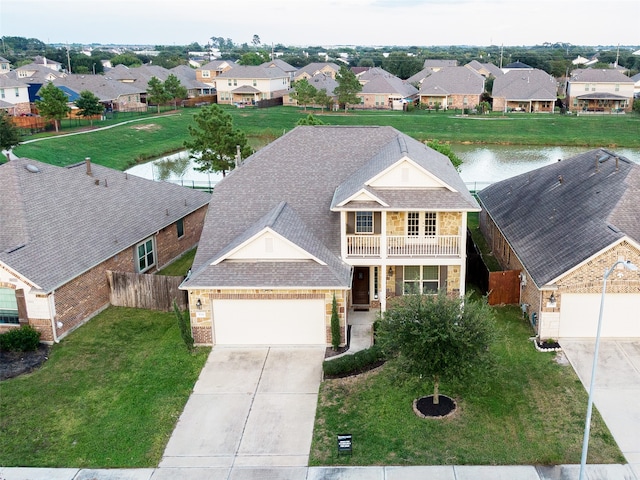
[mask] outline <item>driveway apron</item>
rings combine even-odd
[[[601,339],[600,344],[593,399],[594,405],[600,413],[629,464],[640,472],[640,400],[640,339]],[[594,339],[561,339],[561,344],[565,354],[587,390],[590,384],[595,344]]]
[[[325,349],[321,347],[221,347],[215,346],[211,353],[169,441],[160,464],[160,470],[183,467],[200,468],[220,468],[221,479],[235,467],[250,469],[264,467],[307,467]]]

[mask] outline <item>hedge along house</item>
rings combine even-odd
[[[198,344],[246,345],[269,344],[324,345],[331,343],[330,322],[333,296],[337,300],[343,336],[352,308],[385,309],[389,297],[420,292],[429,293],[442,289],[454,295],[464,295],[467,212],[480,210],[448,158],[390,127],[352,127],[299,126],[254,154],[216,186],[211,203],[225,208],[209,208],[191,274],[181,286],[188,291],[193,335]]]
[[[67,167],[59,167],[23,158],[0,165],[0,185],[3,193],[0,210],[0,333],[27,323],[42,333],[41,340],[49,343],[58,341],[109,304],[109,289],[106,270],[151,273],[196,245],[199,239],[210,195],[205,193],[162,182],[155,182],[87,162]]]
[[[480,216],[480,227],[493,252],[505,269],[521,270],[520,282],[521,306],[541,339],[596,336],[604,272],[620,259],[640,264],[640,166],[621,156],[604,149],[596,149],[494,184],[478,193],[483,211]],[[601,336],[610,337],[640,337],[640,277],[638,273],[622,269],[609,276]]]

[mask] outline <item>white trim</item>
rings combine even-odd
[[[368,196],[371,200],[379,204],[383,207],[389,207],[389,205],[385,202],[376,196],[372,194],[368,189],[362,188],[338,204],[337,207],[343,207],[351,201],[355,201],[354,199],[359,196],[362,195]]]
[[[451,186],[446,183],[440,178],[436,176],[432,173],[417,163],[409,157],[405,155],[398,160],[396,162],[380,172],[365,182],[365,185],[369,186],[377,180],[384,176],[392,170],[396,168],[400,164],[404,162],[408,162],[409,163],[439,184],[443,187],[453,192],[458,193],[458,191]],[[398,189],[403,189],[399,185]]]
[[[135,265],[137,273],[143,273],[158,265],[157,251],[157,247],[155,237],[155,233],[135,245],[135,259],[136,263]],[[145,268],[140,270],[140,259],[139,248],[141,245],[145,245]],[[146,251],[146,244],[150,239],[152,243],[151,252],[153,256],[153,263],[147,265],[146,257],[150,253]]]

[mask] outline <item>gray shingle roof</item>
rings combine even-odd
[[[413,96],[419,91],[414,86],[406,82],[386,71],[380,68],[372,68],[360,75],[358,79],[363,85],[361,92],[363,94],[386,94],[384,95],[394,94],[399,95],[405,98]]]
[[[604,149],[596,149],[539,169],[494,184],[478,193],[481,203],[500,229],[537,286],[545,285],[626,235],[640,243],[640,166],[621,156],[616,166],[616,154]]]
[[[58,87],[64,86],[78,94],[85,90],[88,90],[98,97],[102,102],[115,100],[122,95],[134,95],[146,92],[145,87],[138,84],[124,83],[102,75],[90,75],[73,74],[66,77],[57,79],[53,81],[54,85]]]
[[[289,78],[289,75],[278,67],[276,66],[272,67],[256,66],[243,66],[239,65],[217,76],[216,79],[234,78],[239,79],[269,79],[285,77]]]
[[[614,69],[602,69],[589,68],[583,69],[574,70],[571,74],[569,81],[577,82],[600,83],[633,83],[632,79],[619,71]]]
[[[420,94],[425,95],[434,94],[441,95],[443,92],[449,94],[456,94],[481,95],[484,90],[484,77],[474,70],[463,66],[464,67],[449,67],[435,72],[423,80],[420,89]]]
[[[298,77],[303,74],[306,73],[311,76],[318,74],[324,68],[328,66],[336,72],[339,72],[340,68],[338,65],[332,62],[313,62],[303,67],[302,67],[296,72],[295,77]]]
[[[208,203],[210,196],[205,193],[162,182],[155,182],[97,165],[92,165],[93,176],[87,176],[84,164],[63,168],[27,159],[16,159],[0,166],[0,185],[3,192],[3,200],[0,204],[0,222],[3,226],[0,233],[0,261],[31,281],[44,291],[49,292],[116,254],[144,239]],[[40,170],[35,174],[25,169],[30,163]]]
[[[505,98],[508,100],[532,100],[555,101],[557,97],[557,82],[552,76],[541,70],[537,69],[527,70],[516,69],[508,72],[503,75],[496,78],[493,85],[492,96],[495,98]]]
[[[422,149],[421,144],[390,127],[300,126],[276,140],[247,159],[240,168],[233,171],[217,185],[212,195],[211,205],[221,206],[209,209],[193,267],[193,274],[184,285],[189,288],[197,286],[228,286],[255,285],[279,287],[292,286],[314,287],[339,285],[346,288],[350,286],[340,256],[340,215],[330,209],[336,188],[379,155],[391,159],[393,150],[400,153],[398,137],[413,145],[409,148]],[[320,266],[315,262],[253,262],[223,261],[212,267],[210,263],[268,222],[272,222],[284,236],[327,263],[330,268]],[[448,163],[458,182],[462,183],[454,168]],[[392,196],[393,192],[387,190],[386,195]],[[467,192],[461,183],[461,191]]]

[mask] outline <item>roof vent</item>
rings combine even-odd
[[[32,164],[28,164],[24,166],[26,170],[32,173],[39,173],[40,171],[40,169],[36,166]]]

